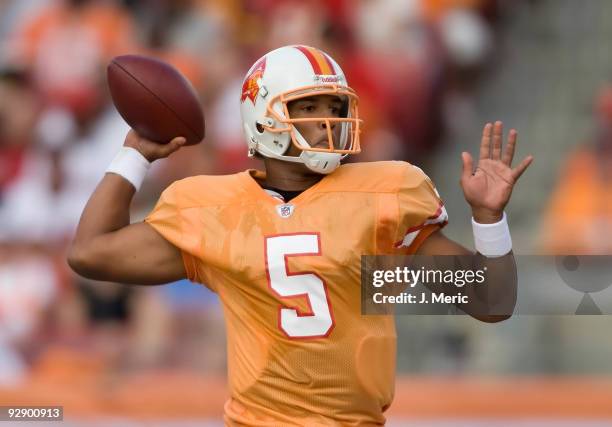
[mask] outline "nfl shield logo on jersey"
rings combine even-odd
[[[294,205],[290,204],[281,204],[276,207],[278,212],[279,216],[283,218],[287,218],[292,215],[292,214],[294,210]]]

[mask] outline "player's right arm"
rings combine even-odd
[[[90,279],[147,285],[161,284],[185,278],[186,272],[180,250],[169,242],[147,223],[130,224],[129,207],[135,192],[134,186],[119,174],[107,173],[91,196],[81,216],[79,224],[68,255],[68,263],[75,272]],[[140,137],[132,129],[126,137],[124,145],[136,149],[151,162],[157,159],[164,158],[180,148],[185,142],[185,138],[177,137],[167,144],[159,144]]]

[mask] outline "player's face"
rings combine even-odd
[[[342,111],[343,103],[337,96],[331,95],[318,95],[290,102],[287,106],[291,118],[340,117]],[[311,146],[317,148],[329,148],[327,129],[327,124],[323,121],[311,122],[295,123],[295,127]],[[336,149],[340,138],[340,125],[334,122],[330,123],[334,142]],[[296,156],[300,154],[300,149],[292,145],[286,154],[292,156]]]

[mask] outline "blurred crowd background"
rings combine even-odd
[[[243,75],[253,62],[266,51],[294,42],[319,47],[337,59],[360,98],[360,110],[366,124],[359,161],[402,159],[421,166],[435,181],[450,213],[448,235],[471,247],[469,212],[458,184],[463,149],[476,153],[483,123],[499,119],[520,132],[517,158],[533,152],[536,161],[520,181],[508,210],[516,254],[612,254],[612,49],[612,3],[603,0],[329,0],[1,0],[0,5],[0,389],[30,391],[37,384],[47,384],[46,392],[62,395],[61,390],[87,387],[88,393],[109,393],[129,377],[181,371],[188,378],[225,376],[225,346],[222,313],[216,297],[201,286],[183,282],[152,288],[93,282],[73,275],[65,263],[66,248],[86,202],[129,130],[111,104],[105,78],[106,66],[113,56],[128,53],[150,54],[173,64],[190,79],[200,94],[208,123],[205,143],[184,149],[164,161],[156,163],[133,204],[132,221],[143,219],[168,183],[190,175],[231,173],[260,165],[247,157],[240,124],[239,99]],[[608,317],[524,317],[491,327],[466,318],[421,316],[399,319],[398,370],[404,374],[480,375],[607,374],[612,372],[610,325]]]

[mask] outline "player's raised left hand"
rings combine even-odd
[[[511,168],[515,150],[517,138],[517,130],[511,129],[508,135],[507,143],[502,152],[503,127],[502,122],[498,121],[494,124],[488,123],[484,126],[481,143],[479,159],[475,171],[471,154],[462,152],[463,170],[460,182],[466,201],[470,204],[475,221],[481,223],[492,223],[501,220],[504,209],[510,198],[514,185],[533,160],[533,156],[530,155],[523,159],[517,167]]]

